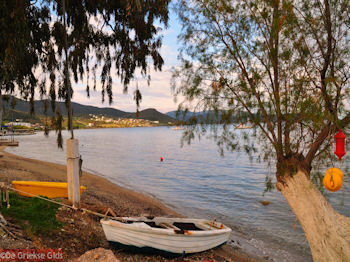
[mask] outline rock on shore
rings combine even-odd
[[[113,251],[102,248],[98,248],[88,251],[84,254],[78,258],[70,260],[70,262],[115,262],[121,262],[114,256]]]

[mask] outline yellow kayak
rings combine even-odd
[[[67,198],[68,196],[67,183],[63,182],[49,182],[29,181],[12,181],[12,184],[14,188],[24,192],[21,192],[17,191],[19,195],[30,197],[33,197],[33,195],[38,196],[44,196],[50,198]],[[83,192],[86,188],[87,187],[81,186],[80,187],[80,194],[81,196]],[[31,194],[22,193],[26,192]]]

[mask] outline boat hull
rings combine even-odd
[[[28,197],[39,196],[44,196],[50,198],[67,198],[68,194],[67,183],[61,182],[49,182],[29,181],[12,181],[12,186],[16,189],[21,191],[17,191],[19,195]],[[86,188],[82,185],[80,188],[80,193],[82,196],[82,194]]]
[[[219,229],[215,229],[199,231],[185,230],[180,232],[171,228],[165,229],[149,227],[146,225],[134,226],[129,224],[125,224],[117,221],[107,220],[100,220],[107,239],[109,242],[113,242],[128,246],[131,246],[143,249],[146,248],[152,248],[158,250],[176,254],[201,252],[221,245],[228,241],[231,231],[231,229],[225,226]],[[200,222],[203,223],[203,221],[210,223],[210,221],[189,219],[185,220],[181,218],[181,221],[192,223]]]
[[[158,249],[150,247],[137,247],[132,245],[128,245],[122,244],[118,242],[108,241],[111,248],[118,250],[125,250],[129,252],[135,253],[139,253],[149,255],[157,255],[161,256],[165,258],[172,259],[176,258],[182,255],[184,253],[175,253],[168,251]],[[228,242],[225,242],[220,245],[216,247],[212,247],[214,248],[218,248],[226,244]],[[185,254],[187,254],[186,251]]]

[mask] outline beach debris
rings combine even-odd
[[[0,228],[0,238],[2,238],[6,236],[7,234],[5,231]]]
[[[86,253],[79,257],[80,258],[70,260],[70,262],[90,262],[94,261],[99,262],[119,262],[121,261],[117,259],[111,250],[109,250],[102,248],[98,248],[91,250],[86,252]]]
[[[4,218],[2,214],[0,214],[0,229],[1,233],[0,235],[3,236],[5,234],[7,234],[11,236],[12,238],[17,239],[18,237],[10,231],[8,227],[7,228],[8,223],[6,219]]]
[[[269,205],[271,202],[270,201],[262,200],[258,202],[265,206]]]
[[[4,224],[0,223],[0,228],[13,238],[16,239],[17,239],[17,236],[12,233]]]
[[[114,211],[110,208],[108,208],[104,216],[106,217],[109,213],[110,214],[114,217],[118,217],[117,216]]]
[[[7,225],[8,224],[6,220],[3,216],[4,215],[0,214],[0,223],[4,225]]]
[[[5,203],[6,201],[7,205],[7,208],[10,208],[9,197],[9,191],[7,189],[3,189],[3,187],[4,186],[0,185],[0,207],[1,207],[3,202]]]
[[[160,157],[160,161],[163,162],[163,157]]]

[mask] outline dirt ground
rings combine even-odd
[[[17,240],[5,233],[0,231],[0,248],[62,248],[66,260],[70,260],[78,257],[87,251],[96,248],[101,247],[112,250],[117,258],[123,261],[180,261],[180,258],[168,258],[157,255],[151,255],[135,253],[121,249],[113,249],[106,240],[101,226],[99,222],[100,217],[78,210],[74,210],[64,207],[60,207],[56,218],[64,224],[63,228],[48,235],[33,236],[24,231],[9,218],[5,218],[10,222],[8,227],[11,232],[17,236]],[[143,215],[179,217],[181,215],[149,196],[129,190],[114,184],[105,179],[89,173],[84,172],[80,183],[88,188],[83,194],[80,207],[104,214],[109,207],[119,216],[138,216]],[[0,182],[4,182],[9,185],[12,180],[60,181],[66,181],[66,166],[21,157],[10,154],[4,151],[4,147],[0,147],[0,151],[3,155],[0,159]],[[215,249],[197,254],[186,256],[185,261],[235,261],[240,262],[245,261],[249,262],[258,261],[257,259],[250,257],[242,252],[239,247],[235,247],[228,245],[224,245]]]

